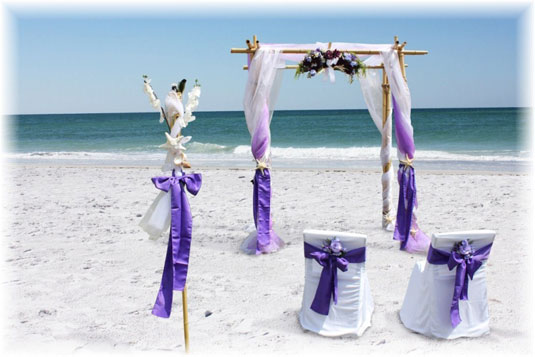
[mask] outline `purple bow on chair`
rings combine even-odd
[[[447,264],[450,271],[456,268],[455,284],[450,311],[450,317],[453,329],[462,321],[459,312],[459,300],[468,300],[468,288],[469,278],[473,279],[475,273],[481,266],[484,260],[488,259],[492,245],[491,243],[475,251],[465,239],[456,245],[451,252],[447,252],[430,247],[428,253],[427,260],[430,264],[439,265]]]
[[[310,308],[317,313],[324,315],[328,315],[332,295],[335,305],[337,302],[338,293],[337,284],[337,270],[339,269],[344,272],[347,271],[349,263],[360,263],[365,262],[365,247],[358,248],[347,252],[342,256],[327,253],[321,249],[305,242],[304,245],[304,252],[305,258],[316,260],[323,268],[318,285],[315,296]]]
[[[171,177],[155,177],[151,179],[156,188],[166,192],[171,191],[171,223],[170,232],[167,250],[160,288],[152,313],[157,316],[167,318],[170,316],[173,296],[173,290],[183,291],[186,281],[187,275],[192,232],[192,218],[188,201],[184,187],[192,194],[196,195],[200,189],[202,182],[202,178],[201,174],[185,174],[176,177],[174,169]]]

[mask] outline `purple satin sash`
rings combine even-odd
[[[152,311],[154,315],[165,318],[169,317],[171,312],[173,296],[173,290],[183,291],[186,282],[192,233],[192,218],[189,204],[184,186],[191,194],[196,195],[200,189],[202,182],[202,177],[200,173],[190,174],[185,174],[176,177],[174,169],[171,177],[155,177],[151,179],[155,187],[163,191],[167,192],[171,189],[171,224],[168,244],[163,273],[160,287],[155,304]]]
[[[310,308],[317,313],[324,315],[328,315],[332,295],[335,305],[337,302],[338,293],[337,284],[337,270],[339,269],[344,272],[348,269],[347,267],[349,263],[363,263],[366,259],[366,246],[349,251],[342,257],[332,255],[313,245],[304,242],[304,254],[305,258],[316,260],[323,268],[318,285],[315,296]]]
[[[270,210],[271,196],[270,169],[263,169],[263,174],[260,169],[256,169],[253,184],[253,212],[254,220],[257,232],[256,250],[256,254],[267,253],[275,251],[281,247],[284,243],[282,241],[272,229],[272,224]]]
[[[398,181],[400,187],[395,230],[393,239],[401,242],[400,247],[401,250],[405,250],[407,243],[410,238],[410,232],[412,224],[413,212],[416,200],[416,187],[414,169],[412,166],[405,169],[403,164],[400,164],[398,171]]]
[[[475,273],[481,266],[484,260],[488,259],[492,245],[491,243],[473,252],[475,253],[472,256],[466,259],[456,251],[447,252],[430,247],[428,253],[427,260],[430,264],[439,265],[447,264],[450,271],[456,268],[456,273],[454,289],[450,311],[450,318],[453,329],[462,321],[459,312],[459,300],[468,300],[468,288],[469,278],[473,279]]]

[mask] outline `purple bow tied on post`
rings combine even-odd
[[[173,296],[173,290],[183,291],[186,282],[192,233],[192,217],[188,200],[184,187],[192,194],[196,195],[200,189],[202,182],[202,177],[200,173],[188,174],[182,173],[182,176],[175,176],[175,170],[173,170],[171,177],[155,177],[151,179],[156,188],[166,192],[171,191],[171,224],[168,244],[163,273],[160,288],[152,313],[157,316],[167,318],[170,316]]]
[[[304,245],[304,252],[305,258],[316,260],[323,268],[318,285],[315,296],[310,308],[317,313],[324,315],[328,315],[332,295],[335,304],[337,303],[338,293],[338,287],[337,270],[339,269],[344,272],[347,271],[349,263],[360,263],[365,262],[365,247],[358,248],[347,252],[340,246],[338,250],[337,239],[329,243],[329,249],[319,248],[305,242]]]
[[[439,265],[447,264],[450,271],[456,268],[456,273],[454,289],[450,311],[450,317],[453,329],[462,321],[459,312],[459,300],[468,300],[468,288],[469,278],[473,279],[475,273],[482,265],[484,260],[488,259],[492,245],[491,243],[475,251],[467,240],[463,240],[455,245],[451,252],[447,252],[430,247],[428,253],[427,260],[430,264]]]

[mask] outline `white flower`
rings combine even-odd
[[[200,86],[194,86],[188,93],[188,101],[185,107],[184,116],[183,118],[179,118],[179,124],[181,128],[185,128],[188,124],[196,119],[192,114],[197,108],[199,104],[198,99],[201,93]]]
[[[152,81],[148,78],[144,80],[144,92],[148,95],[151,106],[155,109],[159,109],[161,104],[160,101],[155,94],[153,89],[149,82]]]

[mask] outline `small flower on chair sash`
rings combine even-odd
[[[470,260],[474,253],[474,249],[471,245],[470,242],[466,240],[462,240],[462,241],[456,243],[453,249],[453,251],[454,251],[465,260]]]
[[[334,239],[327,239],[324,243],[322,249],[325,252],[331,255],[339,257],[342,257],[347,251],[343,246],[339,239],[336,237],[332,238]]]

